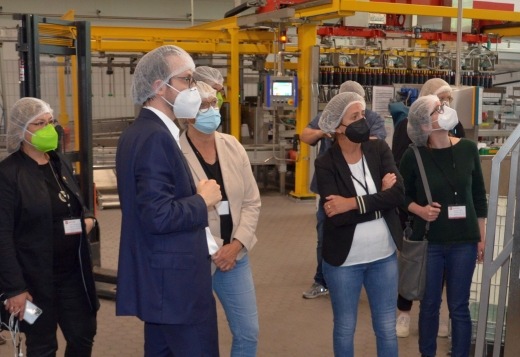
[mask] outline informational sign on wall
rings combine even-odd
[[[394,98],[395,90],[393,86],[373,86],[372,101],[372,110],[376,112],[382,116],[390,115],[388,107],[390,100]]]

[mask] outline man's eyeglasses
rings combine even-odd
[[[443,114],[444,112],[444,104],[440,104],[442,105],[439,105],[431,112],[430,116],[431,116],[436,112],[440,114]]]
[[[216,109],[218,109],[218,103],[217,99],[215,99],[209,102],[207,101],[203,101],[200,106],[198,111],[203,113],[206,112],[212,107]]]
[[[183,81],[190,87],[196,85],[196,80],[191,76],[175,76],[171,78],[174,78]]]

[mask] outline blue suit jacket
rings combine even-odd
[[[180,149],[166,126],[154,112],[143,108],[135,121],[120,137],[116,158],[117,180],[122,213],[122,222],[116,298],[116,314],[136,316],[146,322],[162,324],[195,324],[203,322],[210,314],[216,314],[211,282],[211,262],[206,241],[205,228],[208,224],[207,206],[201,196],[197,194],[191,174]]]

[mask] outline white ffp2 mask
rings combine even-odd
[[[188,88],[180,91],[167,83],[165,84],[179,93],[178,94],[173,104],[171,103],[163,97],[160,97],[172,106],[173,112],[177,119],[192,119],[196,118],[198,112],[202,101],[199,93],[196,87]]]
[[[454,129],[455,127],[458,123],[459,122],[458,117],[456,110],[453,109],[445,105],[443,109],[444,109],[444,113],[440,114],[439,115],[437,120],[438,124],[441,127],[438,129],[432,129],[435,130],[446,130],[448,131]]]

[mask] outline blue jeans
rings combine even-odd
[[[258,315],[254,284],[247,254],[242,259],[237,261],[235,267],[231,270],[227,272],[223,272],[217,269],[213,276],[213,288],[224,309],[233,337],[231,353],[231,357],[256,356],[259,330]]]
[[[439,313],[442,296],[443,277],[445,273],[447,302],[452,329],[452,357],[464,357],[469,356],[471,341],[472,325],[469,306],[470,289],[477,256],[477,243],[465,243],[463,244],[441,245],[430,244],[428,248],[427,272],[425,294],[420,304],[419,323],[419,349],[422,354],[435,357],[437,346],[436,342],[439,323]]]
[[[323,234],[323,227],[326,216],[324,209],[322,204],[318,203],[316,215],[317,221],[316,229],[317,233],[317,246],[316,250],[317,256],[317,267],[316,272],[314,278],[315,283],[318,283],[327,288],[327,285],[324,278],[322,268],[322,256]]]
[[[328,284],[333,310],[334,322],[333,337],[334,355],[340,357],[349,357],[354,356],[354,336],[356,325],[359,299],[362,286],[364,286],[367,294],[371,311],[373,328],[376,336],[378,357],[398,357],[398,345],[395,327],[396,319],[396,305],[398,281],[398,266],[395,252],[389,257],[369,263],[343,267],[335,267],[323,260],[323,271]]]

